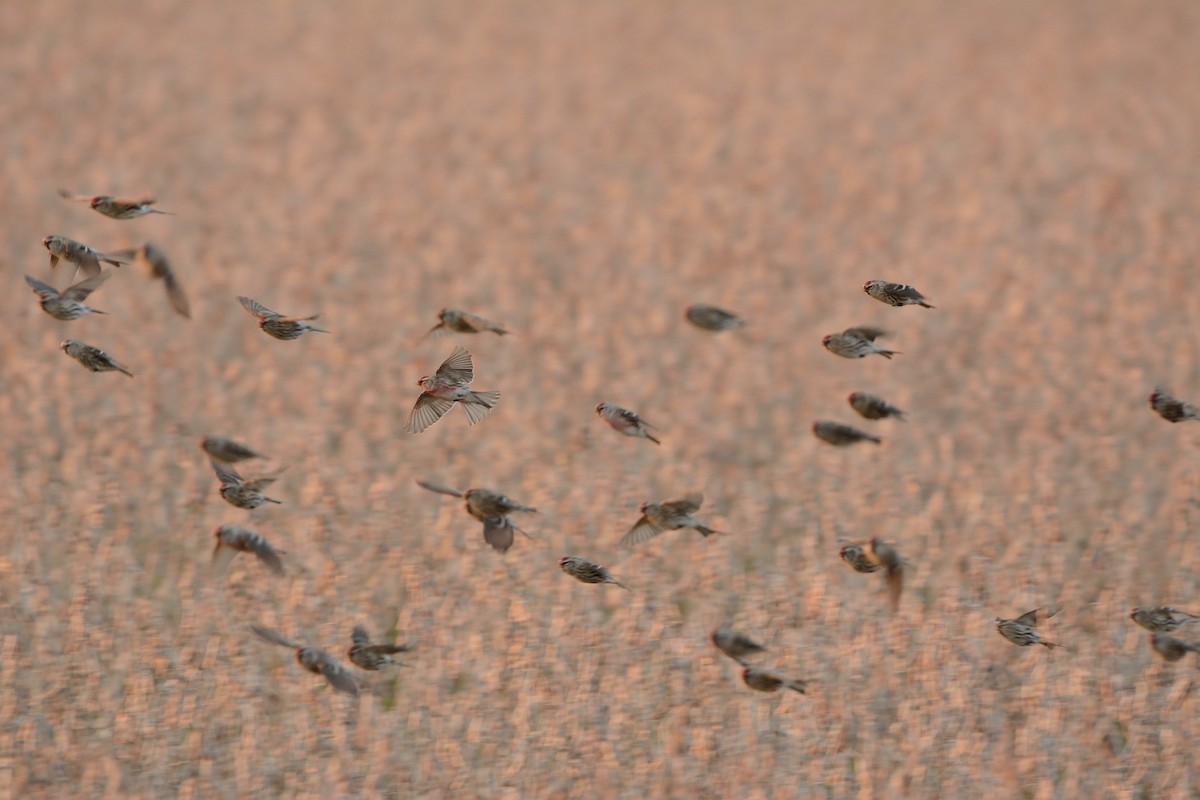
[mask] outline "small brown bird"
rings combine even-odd
[[[305,669],[315,674],[322,675],[335,690],[354,695],[358,695],[359,687],[352,675],[333,657],[319,649],[302,645],[265,626],[250,624],[253,633],[266,642],[294,649],[297,660]]]
[[[424,335],[427,336],[447,332],[453,332],[469,334],[484,332],[492,332],[501,336],[510,333],[498,324],[479,316],[462,310],[450,308],[441,308],[438,313],[439,322]]]
[[[864,285],[863,290],[872,297],[884,303],[892,306],[917,305],[931,309],[936,308],[927,303],[925,298],[920,292],[910,285],[888,282],[880,280],[869,280]]]
[[[812,432],[818,439],[835,446],[846,446],[863,441],[869,441],[879,445],[882,441],[880,437],[864,432],[850,426],[838,423],[826,421],[817,421],[812,424]]]
[[[1129,617],[1139,625],[1151,631],[1166,632],[1172,632],[1189,623],[1196,622],[1200,617],[1180,610],[1164,606],[1147,609],[1134,608]]]
[[[91,277],[77,283],[60,292],[53,287],[29,276],[24,276],[27,282],[40,299],[40,305],[44,312],[58,320],[71,321],[91,313],[104,314],[105,312],[87,306],[83,302],[86,298],[110,277],[111,273]]]
[[[746,326],[746,321],[738,315],[715,306],[703,304],[693,304],[686,309],[685,316],[688,321],[699,328],[711,331],[722,331],[740,328]]]
[[[904,419],[904,412],[898,408],[888,403],[876,395],[865,392],[851,392],[847,399],[851,407],[861,416],[866,419],[875,420],[891,417],[902,420]]]
[[[1178,400],[1162,387],[1156,387],[1149,397],[1149,406],[1163,418],[1172,423],[1200,419],[1200,413],[1195,406],[1190,403]]]
[[[92,372],[119,371],[132,378],[134,374],[126,367],[114,359],[103,350],[74,339],[66,339],[60,345],[60,349]]]
[[[873,573],[881,569],[881,565],[867,558],[864,546],[859,543],[850,543],[840,547],[839,554],[843,561],[856,571],[862,573]]]
[[[498,391],[480,392],[470,390],[469,385],[473,380],[473,365],[470,351],[458,345],[452,353],[439,367],[434,376],[424,376],[417,382],[424,390],[418,398],[403,429],[415,434],[422,432],[439,420],[453,408],[455,403],[460,404],[467,415],[469,424],[474,425],[486,417],[495,407],[500,395]]]
[[[766,648],[744,635],[726,628],[721,628],[711,631],[711,641],[720,651],[730,658],[746,667],[746,657],[766,652]]]
[[[301,318],[286,317],[270,310],[253,299],[239,295],[238,300],[249,313],[257,318],[260,328],[269,335],[280,340],[293,340],[308,332],[320,332],[331,333],[327,330],[312,325],[308,322],[319,318],[319,314]]]
[[[1023,614],[1015,619],[994,618],[998,632],[1009,641],[1022,647],[1034,644],[1040,644],[1048,648],[1061,647],[1062,645],[1044,640],[1035,628],[1039,623],[1057,614],[1057,609],[1048,611],[1038,608]]]
[[[210,458],[210,463],[220,482],[219,492],[222,498],[235,507],[246,509],[254,509],[267,503],[283,504],[280,501],[263,495],[260,490],[276,481],[276,477],[264,477],[251,480],[244,479],[234,468]]]
[[[659,503],[643,502],[640,507],[641,517],[620,541],[620,545],[630,547],[643,543],[665,531],[689,528],[695,529],[705,537],[721,533],[704,525],[693,516],[703,503],[703,494],[693,493],[680,500]]]
[[[1155,632],[1151,634],[1150,641],[1153,648],[1163,659],[1169,662],[1179,661],[1189,652],[1194,652],[1200,654],[1200,646],[1177,639],[1164,633]]]
[[[840,333],[826,335],[822,340],[823,346],[832,353],[839,356],[852,359],[862,358],[873,353],[877,353],[889,359],[900,352],[887,349],[875,344],[874,339],[886,335],[886,331],[862,326],[849,328]]]
[[[213,551],[212,562],[215,567],[219,559],[223,562],[222,567],[233,559],[238,552],[248,552],[253,554],[276,575],[285,575],[285,570],[280,555],[283,551],[278,550],[271,545],[259,534],[244,528],[233,526],[220,526],[215,531],[216,544]]]
[[[867,541],[863,550],[863,556],[873,564],[885,571],[888,594],[892,612],[897,613],[903,588],[904,568],[903,561],[896,550],[875,536]]]
[[[159,279],[163,281],[168,300],[174,310],[184,318],[191,319],[189,302],[182,287],[162,250],[149,241],[137,248],[117,251],[112,255],[142,263],[146,266],[152,279]]]
[[[649,432],[656,427],[647,422],[634,412],[612,403],[602,402],[595,407],[597,415],[615,430],[625,435],[640,438],[645,438],[657,444],[661,444],[660,440]]]
[[[172,212],[163,211],[152,207],[156,201],[155,197],[137,200],[116,198],[112,196],[94,196],[78,195],[61,189],[59,193],[63,198],[74,201],[87,202],[92,209],[108,217],[119,220],[126,220],[150,214],[172,215]]]
[[[579,557],[565,556],[560,559],[560,568],[567,574],[582,582],[592,584],[612,584],[629,591],[627,587],[615,580],[607,568]]]
[[[101,261],[119,267],[128,262],[113,255],[105,255],[86,245],[62,236],[51,235],[44,238],[43,244],[50,253],[50,266],[52,270],[61,260],[74,264],[77,270],[82,269],[86,278],[95,277],[101,273]]]
[[[353,643],[346,653],[352,663],[364,670],[376,671],[391,665],[403,665],[403,662],[391,657],[395,654],[411,651],[411,647],[406,644],[373,644],[364,626],[356,625],[352,631],[351,638]]]
[[[228,438],[213,436],[205,436],[200,441],[200,446],[211,458],[224,463],[230,464],[254,458],[269,458],[244,445]]]
[[[746,666],[743,671],[742,676],[746,685],[754,690],[762,692],[775,692],[784,686],[804,695],[808,681],[788,678],[774,671],[758,667]]]
[[[465,508],[472,517],[484,523],[483,533],[485,541],[495,549],[502,553],[510,549],[515,540],[514,532],[519,531],[527,537],[532,538],[527,532],[517,527],[506,514],[516,511],[531,513],[536,513],[538,509],[517,503],[501,493],[486,488],[473,488],[462,491],[427,481],[417,480],[416,483],[423,488],[435,492],[465,499]]]

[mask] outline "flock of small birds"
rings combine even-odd
[[[52,274],[60,262],[72,264],[85,278],[61,290],[29,275],[24,276],[46,314],[63,322],[106,313],[84,303],[109,279],[113,270],[135,262],[145,265],[151,277],[164,282],[169,305],[181,316],[190,320],[190,308],[185,292],[162,250],[148,242],[137,248],[105,253],[63,236],[44,237]],[[425,431],[459,405],[473,427],[497,408],[500,392],[473,390],[474,364],[470,351],[458,344],[435,372],[416,381],[421,390],[403,428],[414,435]],[[199,441],[218,480],[220,497],[232,506],[247,510],[282,502],[263,493],[279,474],[244,478],[233,465],[267,456],[243,444],[221,436],[206,436]],[[517,532],[533,538],[513,522],[513,513],[534,514],[538,510],[483,487],[457,489],[418,479],[422,489],[462,499],[468,514],[483,525],[483,541],[502,554],[514,546]],[[639,518],[618,543],[626,548],[641,545],[668,531],[693,529],[706,538],[721,533],[697,518],[704,496],[695,492],[676,500],[641,503]],[[784,687],[804,695],[809,682],[749,663],[767,648],[724,625],[711,633],[713,646],[743,667],[742,681],[753,690],[773,693]],[[840,545],[840,558],[857,573],[883,573],[892,614],[898,611],[904,584],[904,560],[894,546],[875,537]],[[335,691],[358,695],[361,682],[333,655],[255,623],[250,631],[263,641],[292,649],[300,666],[324,678]],[[1151,648],[1166,661],[1178,661],[1200,646],[1168,635],[1200,620],[1200,616],[1166,606],[1131,610],[1130,619],[1150,632]],[[283,554],[256,531],[225,524],[214,531],[213,568],[224,569],[239,552],[250,553],[274,575],[286,575]],[[280,314],[247,296],[236,298],[267,335],[285,342],[328,330],[313,324],[320,316],[291,317]],[[890,359],[902,353],[876,344],[888,331],[858,325],[823,337],[822,346],[837,356],[856,360],[874,354]],[[363,625],[353,627],[347,659],[359,669],[373,671],[403,664],[393,656],[413,650],[409,644],[373,643]],[[1016,646],[1042,645],[1048,649],[1064,646],[1043,638],[1038,627],[1062,610],[1037,608],[1012,619],[995,618],[998,633]],[[152,214],[171,214],[154,207],[155,199],[126,200],[110,196],[82,196],[62,191],[64,199],[87,203],[94,211],[116,220],[128,220]],[[443,308],[426,336],[447,333],[508,335],[505,327],[461,309]],[[622,435],[661,444],[652,425],[635,412],[607,401],[594,406],[599,419]],[[135,373],[104,350],[76,339],[66,339],[59,347],[91,372],[120,372],[133,379]],[[905,284],[869,279],[862,290],[887,306],[935,308],[918,289]],[[737,330],[748,324],[740,315],[711,305],[697,304],[686,308],[685,319],[696,327],[713,332]],[[883,438],[840,422],[818,421],[811,426],[815,438],[841,448],[866,441],[880,446]],[[563,572],[585,584],[611,584],[630,592],[606,567],[578,556],[563,556],[558,563]],[[1150,408],[1171,423],[1200,420],[1200,410],[1158,386],[1149,397]],[[870,392],[854,391],[847,398],[850,407],[865,420],[905,419],[906,412]]]

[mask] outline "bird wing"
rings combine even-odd
[[[650,540],[666,529],[651,520],[644,514],[622,538],[619,542],[620,546],[630,547],[638,545]]]
[[[665,516],[690,515],[698,511],[703,502],[703,495],[698,493],[692,493],[679,500],[667,502],[662,504],[662,509]]]
[[[1036,627],[1038,623],[1038,615],[1042,608],[1037,608],[1023,614],[1014,620],[1017,624],[1026,625],[1032,627]]]
[[[461,312],[461,318],[476,332],[494,331],[500,327],[495,323],[480,316],[467,312]]]
[[[459,344],[449,357],[441,364],[436,372],[437,376],[449,377],[456,381],[463,383],[470,383],[473,379],[473,366],[471,353]]]
[[[98,254],[89,250],[82,253],[79,257],[77,263],[78,269],[82,270],[86,277],[94,277],[100,275],[102,269],[99,261]]]
[[[499,552],[504,553],[513,546],[515,528],[512,523],[506,516],[490,517],[484,521],[483,534],[486,542]]]
[[[356,624],[352,630],[351,636],[352,642],[356,644],[365,645],[371,641],[368,633],[364,626]]]
[[[181,316],[187,319],[191,319],[190,306],[187,297],[181,285],[173,273],[167,272],[163,276],[166,294],[173,309]]]
[[[843,335],[861,338],[869,341],[873,341],[877,338],[887,335],[887,331],[881,329],[865,326],[847,328],[843,333]]]
[[[59,292],[53,287],[30,276],[25,275],[26,281],[43,302],[59,296]]]
[[[253,551],[257,558],[274,573],[281,576],[285,574],[285,568],[280,556],[280,552],[260,536],[253,544]]]
[[[232,561],[237,554],[237,552],[226,546],[218,539],[213,551],[210,567],[213,572],[224,571]]]
[[[416,483],[423,488],[438,493],[440,493],[455,497],[463,497],[465,492],[442,485],[431,482],[418,479]]]
[[[62,292],[62,297],[67,300],[82,301],[86,299],[90,294],[98,288],[113,274],[110,272],[90,277],[71,286]]]
[[[219,479],[222,485],[240,485],[244,483],[242,476],[233,468],[222,464],[214,459],[210,458],[210,462],[216,475]]]
[[[431,395],[427,392],[423,392],[418,398],[404,426],[404,430],[415,434],[422,432],[440,419],[453,408],[455,402]]]
[[[261,318],[266,317],[279,316],[277,313],[272,311],[253,299],[243,296],[238,296],[238,300],[247,311],[256,317]]]
[[[252,632],[260,638],[270,643],[286,647],[298,649],[301,645],[276,631],[268,627],[253,623],[249,626]]]
[[[59,196],[65,199],[77,202],[90,202],[93,196],[76,194],[64,189],[59,189],[58,192]]]
[[[332,687],[336,690],[355,695],[359,693],[359,687],[353,676],[340,664],[330,656],[324,653],[320,663],[321,672]]]

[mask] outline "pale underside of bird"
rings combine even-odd
[[[86,305],[82,302],[111,276],[111,272],[96,275],[85,279],[60,292],[53,287],[28,275],[25,276],[25,280],[39,298],[41,307],[45,313],[61,321],[71,321],[91,313],[104,314],[104,312]]]
[[[710,638],[713,644],[724,654],[742,665],[747,666],[747,657],[766,652],[766,648],[745,635],[727,628],[720,628],[711,632]]]
[[[201,448],[212,458],[223,463],[231,464],[255,458],[268,458],[262,454],[239,442],[224,437],[212,436],[205,436],[200,441]]]
[[[190,304],[179,280],[163,251],[152,243],[146,242],[137,248],[115,251],[114,256],[132,260],[145,266],[151,278],[157,280],[162,280],[169,303],[179,315],[187,319],[191,318]]]
[[[1149,397],[1149,406],[1163,418],[1173,423],[1200,419],[1200,411],[1191,403],[1177,399],[1167,390],[1161,387],[1156,387]]]
[[[884,542],[876,536],[866,541],[849,543],[840,547],[839,554],[843,561],[856,571],[862,573],[873,573],[881,570],[885,572],[887,591],[890,607],[893,614],[897,613],[903,589],[904,575],[904,562],[894,547]]]
[[[1169,632],[1174,631],[1186,625],[1200,621],[1199,616],[1167,606],[1159,606],[1145,609],[1135,607],[1130,614],[1130,618],[1142,627],[1152,631]]]
[[[361,669],[375,671],[391,665],[400,665],[404,663],[393,657],[395,654],[409,652],[412,648],[408,644],[382,643],[372,643],[369,635],[365,627],[357,624],[353,629],[351,635],[352,645],[347,652],[347,656],[350,661]]]
[[[1034,644],[1040,644],[1048,648],[1060,647],[1063,645],[1043,639],[1036,629],[1038,625],[1057,614],[1062,609],[1056,608],[1049,609],[1037,608],[1012,619],[995,618],[995,624],[999,633],[1006,639],[1014,644],[1024,647]]]
[[[212,556],[212,562],[214,569],[224,570],[239,552],[251,553],[270,570],[277,575],[285,575],[285,569],[280,555],[285,552],[274,548],[261,534],[235,526],[220,526],[214,532],[216,542]]]
[[[888,305],[894,306],[917,305],[930,309],[934,308],[920,292],[910,285],[879,280],[868,280],[863,287],[864,291],[870,296]]]
[[[89,246],[63,236],[50,235],[43,238],[43,245],[50,253],[50,266],[52,270],[56,267],[60,260],[73,264],[77,271],[82,270],[86,278],[95,277],[101,273],[101,261],[117,267],[123,266],[128,261],[111,254],[103,254]]]
[[[479,487],[462,490],[423,480],[416,480],[417,485],[430,491],[464,499],[467,512],[474,518],[483,523],[483,533],[485,541],[502,554],[513,546],[515,539],[515,532],[520,532],[528,538],[533,538],[530,534],[514,524],[508,514],[515,512],[536,513],[537,509],[519,503],[496,491]]]
[[[629,592],[628,588],[614,578],[608,569],[597,563],[575,556],[565,556],[560,559],[560,568],[567,574],[584,583],[595,584],[613,584]]]
[[[475,314],[458,309],[450,308],[442,308],[438,313],[439,322],[428,331],[424,336],[436,335],[452,332],[471,334],[485,332],[491,332],[501,336],[508,334],[507,330],[498,324]]]
[[[656,427],[648,422],[633,411],[609,402],[600,402],[595,409],[600,418],[616,431],[625,435],[637,438],[644,438],[656,444],[661,444],[660,440],[651,433]]]
[[[231,466],[210,458],[210,463],[220,482],[219,493],[225,501],[236,507],[250,510],[268,503],[283,504],[278,500],[265,495],[260,491],[278,479],[273,476],[256,478],[248,480],[244,478]]]
[[[104,195],[96,196],[75,194],[66,190],[59,190],[60,196],[69,200],[88,203],[91,208],[99,213],[112,219],[123,220],[131,219],[149,214],[172,215],[172,212],[164,211],[152,207],[158,201],[153,196],[139,199],[130,199]]]
[[[833,354],[846,358],[853,359],[862,358],[872,354],[878,354],[891,360],[892,356],[901,353],[883,347],[875,343],[876,339],[887,335],[886,331],[880,329],[864,326],[856,326],[837,333],[823,336],[822,345]]]
[[[851,393],[847,399],[851,407],[861,416],[866,419],[875,420],[892,417],[901,420],[905,418],[903,411],[880,397],[870,393],[857,391]]]
[[[249,628],[260,638],[269,643],[293,649],[297,660],[305,669],[315,674],[323,676],[334,689],[352,695],[357,695],[359,691],[358,683],[346,668],[332,656],[320,649],[306,646],[291,639],[270,628],[252,623]]]
[[[62,351],[92,372],[106,372],[115,371],[120,372],[132,378],[134,373],[103,350],[75,339],[68,339],[59,344]]]
[[[642,515],[629,531],[622,538],[618,544],[629,547],[641,544],[668,530],[695,529],[705,538],[720,533],[693,517],[703,503],[703,494],[692,493],[679,500],[669,501],[661,503],[643,502],[640,508]]]
[[[743,680],[748,687],[761,692],[775,692],[782,688],[787,688],[802,694],[806,694],[806,687],[809,681],[790,678],[773,670],[760,667],[746,666],[742,674]]]
[[[417,383],[424,390],[415,402],[403,429],[414,434],[423,432],[449,412],[456,403],[462,406],[471,426],[483,420],[495,407],[500,395],[498,391],[480,392],[468,388],[474,377],[472,357],[469,351],[461,346],[456,346],[453,352],[439,367],[434,375],[421,377]]]
[[[865,441],[880,445],[882,438],[845,424],[828,421],[818,421],[813,423],[811,430],[815,437],[833,446],[844,447]]]
[[[685,318],[696,327],[706,330],[716,332],[744,327],[748,323],[742,318],[734,313],[712,305],[704,304],[693,304],[686,309]]]
[[[260,327],[263,331],[274,338],[281,340],[294,340],[307,333],[314,332],[331,333],[327,330],[313,325],[309,322],[317,319],[321,316],[317,314],[301,318],[289,317],[282,315],[267,308],[257,301],[245,296],[238,296],[239,303],[253,316],[257,319]]]

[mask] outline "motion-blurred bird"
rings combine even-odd
[[[559,565],[564,572],[582,582],[592,584],[613,584],[628,591],[628,587],[615,580],[608,569],[598,564],[579,557],[565,556],[560,559]]]
[[[439,322],[424,335],[427,336],[450,331],[460,333],[471,334],[483,332],[492,332],[501,336],[510,333],[505,329],[496,323],[475,314],[458,309],[448,308],[441,308],[438,313]]]
[[[936,308],[927,303],[925,298],[920,292],[910,285],[889,282],[881,280],[869,280],[864,285],[863,290],[872,297],[884,303],[892,306],[917,305],[931,309]]]
[[[95,277],[101,273],[101,261],[119,267],[128,262],[113,255],[103,254],[86,245],[62,236],[51,235],[44,238],[43,243],[50,254],[50,268],[54,269],[61,260],[74,264],[77,270],[82,269],[86,278]]]
[[[861,416],[866,419],[875,420],[891,417],[902,420],[904,419],[904,412],[895,406],[891,405],[876,395],[865,392],[854,391],[846,398],[851,407]]]
[[[226,465],[214,459],[210,459],[210,463],[220,482],[219,492],[222,498],[235,507],[246,509],[254,509],[267,503],[283,504],[280,501],[263,495],[260,490],[276,481],[276,477],[263,477],[250,480],[245,479],[231,466]]]
[[[875,562],[868,558],[863,543],[850,543],[840,547],[839,554],[843,561],[856,571],[862,573],[873,573],[881,569],[882,565]]]
[[[680,500],[670,501],[661,503],[643,502],[638,510],[643,514],[630,530],[619,542],[623,546],[631,547],[645,542],[665,531],[689,528],[696,529],[704,538],[721,532],[708,527],[693,516],[703,503],[703,494],[693,493]]]
[[[1044,640],[1036,629],[1038,624],[1055,615],[1057,610],[1046,611],[1040,608],[1022,614],[1015,619],[994,618],[998,632],[1006,639],[1014,644],[1024,647],[1034,644],[1040,644],[1048,648],[1061,647],[1062,645]]]
[[[71,321],[91,313],[104,314],[105,312],[87,306],[83,302],[88,296],[110,277],[111,273],[93,276],[77,283],[60,292],[51,286],[27,275],[24,278],[40,299],[40,305],[44,312],[58,320]]]
[[[714,331],[724,331],[743,327],[747,324],[744,319],[733,313],[715,306],[703,304],[694,304],[687,308],[685,314],[686,319],[695,326],[705,330]]]
[[[60,345],[60,349],[92,372],[119,371],[132,378],[135,374],[104,351],[75,339],[66,339]]]
[[[1129,617],[1139,625],[1151,631],[1166,632],[1172,632],[1187,624],[1200,620],[1198,616],[1176,609],[1164,606],[1147,609],[1133,608]]]
[[[352,631],[351,637],[353,644],[347,651],[347,655],[350,661],[361,669],[375,671],[391,665],[403,665],[403,662],[391,657],[395,654],[411,651],[411,647],[406,644],[392,644],[372,643],[365,627],[357,624]]]
[[[817,421],[812,424],[812,432],[818,439],[835,446],[847,446],[863,441],[869,441],[879,445],[882,441],[880,437],[865,432],[844,424],[826,421]]]
[[[862,358],[873,353],[877,353],[889,359],[900,352],[884,348],[874,343],[875,339],[887,334],[879,329],[862,326],[849,328],[840,333],[823,336],[822,343],[825,348],[836,355],[851,359]]]
[[[238,300],[249,313],[257,318],[260,328],[269,335],[280,340],[293,340],[309,332],[323,332],[328,333],[331,331],[311,325],[309,321],[320,318],[319,314],[301,318],[293,318],[284,316],[272,311],[251,298],[239,296]]]
[[[294,649],[297,660],[305,669],[315,674],[322,675],[335,690],[354,695],[358,695],[359,687],[352,675],[334,657],[319,649],[300,644],[267,627],[251,623],[250,627],[253,633],[266,642]]]
[[[499,391],[479,392],[470,389],[469,385],[473,380],[473,365],[470,352],[462,346],[456,346],[453,352],[439,367],[434,376],[424,376],[417,382],[424,390],[417,400],[403,429],[413,433],[423,432],[452,409],[455,403],[459,403],[464,409],[470,425],[478,423],[494,409],[500,395]]]
[[[758,667],[746,666],[742,674],[743,680],[748,687],[761,692],[774,692],[784,687],[795,691],[804,695],[808,681],[788,678],[772,670]]]
[[[1200,646],[1177,639],[1164,633],[1155,632],[1150,635],[1150,641],[1153,648],[1163,659],[1169,662],[1179,661],[1189,652],[1194,652],[1200,654]]]
[[[118,198],[111,196],[95,196],[79,195],[60,189],[59,194],[64,198],[72,201],[87,202],[92,209],[108,217],[119,220],[131,219],[149,214],[173,215],[172,213],[151,207],[156,203],[156,198],[147,198],[135,200]]]
[[[501,553],[506,552],[515,542],[514,532],[518,531],[529,537],[527,532],[517,527],[507,515],[515,511],[530,513],[536,513],[538,509],[518,503],[498,492],[484,488],[472,488],[462,491],[427,481],[417,480],[417,485],[434,492],[465,499],[465,507],[470,515],[484,524],[483,533],[486,542]]]
[[[1200,413],[1195,406],[1188,402],[1178,400],[1162,387],[1156,387],[1149,397],[1149,406],[1163,418],[1173,423],[1200,419]]]
[[[885,571],[887,588],[892,612],[897,613],[903,588],[904,568],[903,561],[896,550],[891,546],[882,541],[877,537],[873,537],[865,543],[863,550],[864,557],[873,564]]]
[[[725,655],[746,667],[746,658],[766,651],[765,647],[742,634],[726,628],[719,628],[711,632],[711,641]]]
[[[625,435],[640,438],[645,438],[657,444],[661,444],[660,440],[649,432],[656,427],[646,421],[633,411],[608,402],[600,402],[595,408],[597,415],[615,430]]]
[[[200,441],[200,446],[211,458],[224,463],[230,464],[254,458],[268,458],[244,445],[228,438],[213,436],[205,436]]]
[[[280,554],[284,551],[276,550],[263,536],[247,529],[234,526],[220,526],[214,532],[216,543],[213,551],[212,560],[214,567],[220,559],[222,568],[234,558],[238,552],[252,553],[276,575],[285,575],[285,570]]]
[[[115,251],[114,256],[133,260],[145,265],[152,279],[159,279],[163,281],[168,300],[174,310],[184,318],[191,319],[190,306],[185,293],[164,252],[152,243],[147,242],[137,248]]]

